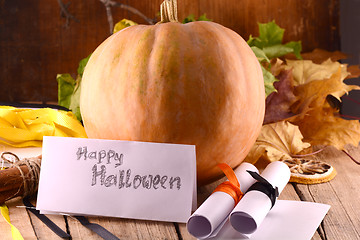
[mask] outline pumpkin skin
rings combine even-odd
[[[222,161],[234,168],[242,162],[257,138],[263,122],[265,107],[265,92],[262,72],[259,62],[246,42],[235,32],[216,23],[203,21],[184,24],[172,22],[153,25],[140,25],[132,26],[114,34],[104,41],[94,52],[88,62],[83,75],[81,90],[80,107],[85,129],[89,138],[111,139],[196,145],[197,169],[197,179],[200,186],[224,176],[216,165]]]

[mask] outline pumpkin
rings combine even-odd
[[[259,62],[249,46],[237,33],[217,23],[205,21],[192,22],[185,24],[179,23],[173,13],[177,2],[167,0],[163,3],[162,21],[155,25],[137,25],[126,28],[112,35],[97,47],[86,66],[81,85],[80,107],[85,129],[89,138],[112,139],[196,145],[197,169],[198,184],[202,185],[222,177],[222,172],[216,165],[222,161],[234,168],[241,163],[254,143],[262,126],[265,108],[265,95],[262,71]],[[163,17],[170,16],[170,20]]]

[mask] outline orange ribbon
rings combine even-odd
[[[242,192],[240,188],[240,184],[233,170],[230,166],[225,163],[221,163],[217,165],[224,173],[228,179],[230,181],[226,181],[217,186],[213,192],[213,193],[219,191],[224,192],[230,195],[234,200],[236,205],[240,200],[244,194]]]

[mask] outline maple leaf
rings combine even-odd
[[[324,79],[329,78],[336,72],[341,68],[341,80],[343,80],[349,75],[346,64],[341,64],[338,62],[333,62],[330,58],[320,64],[315,63],[310,60],[287,60],[287,67],[293,68],[293,74],[295,82],[293,83],[296,85],[306,84],[307,83],[314,80],[320,80]]]
[[[316,80],[308,81],[307,83],[296,86],[294,93],[298,97],[298,101],[292,105],[292,111],[297,114],[300,114],[300,116],[304,116],[310,109],[318,108],[322,108],[326,102],[326,98],[328,95],[332,95],[337,98],[340,99],[341,96],[350,91],[356,89],[360,89],[360,87],[355,85],[348,85],[343,82],[342,68],[340,66],[337,71],[329,78],[321,80]]]
[[[311,143],[313,145],[330,145],[335,147],[340,150],[344,149],[345,145],[350,144],[357,146],[360,140],[360,124],[358,120],[346,120],[339,117],[337,110],[332,108],[326,104],[322,109],[316,109],[309,111],[305,117],[300,120],[291,122],[295,124],[300,127],[299,128],[304,137],[304,141]]]
[[[260,134],[245,160],[246,161],[254,164],[261,158],[263,158],[270,162],[275,161],[289,159],[303,150],[310,147],[310,144],[302,141],[303,137],[300,131],[298,126],[292,124],[286,121],[280,121],[275,123],[263,125]]]
[[[265,113],[264,124],[280,121],[291,117],[295,114],[291,112],[290,106],[298,99],[293,92],[294,90],[292,74],[292,69],[286,70],[281,71],[277,77],[279,81],[274,83],[274,86],[277,91],[270,94],[266,99],[266,109]]]
[[[357,146],[360,140],[360,125],[359,121],[355,120],[352,121],[343,119],[338,116],[338,110],[331,107],[327,101],[327,96],[331,94],[339,97],[351,89],[360,89],[360,87],[347,85],[343,83],[340,67],[337,72],[333,74],[330,78],[322,80],[314,80],[296,87],[294,92],[299,100],[291,106],[293,112],[297,114],[289,119],[290,122],[298,126],[306,141],[310,142],[313,145],[331,145],[341,150],[343,149],[346,144],[352,144]]]
[[[287,67],[291,67],[293,69],[294,83],[295,86],[305,84],[315,80],[321,80],[331,78],[333,74],[337,73],[340,68],[340,74],[339,79],[343,85],[336,90],[335,88],[334,90],[328,94],[336,97],[339,101],[341,96],[348,92],[352,90],[359,90],[360,87],[356,85],[348,85],[342,82],[351,74],[347,70],[347,64],[341,64],[338,62],[334,62],[329,59],[320,64],[316,64],[309,60],[287,60]]]
[[[331,59],[332,62],[336,62],[340,60],[345,59],[348,57],[345,53],[338,51],[331,52],[323,49],[315,48],[312,52],[302,53],[301,55],[303,60],[309,60],[316,64],[320,64],[327,60]],[[349,74],[346,78],[347,79],[352,78],[356,78],[360,76],[360,69],[358,65],[350,65],[352,66],[347,66],[347,70]],[[294,54],[289,54],[285,56],[286,59],[291,60],[298,60]]]
[[[330,94],[338,91],[343,88],[343,83],[341,79],[341,72],[339,67],[337,72],[327,79],[319,80],[314,80],[309,82],[305,84],[302,84],[296,87],[294,92],[297,97],[298,95],[298,101],[292,105],[292,111],[297,114],[300,114],[300,117],[304,116],[309,110],[317,108],[321,109],[326,101],[326,97]]]

